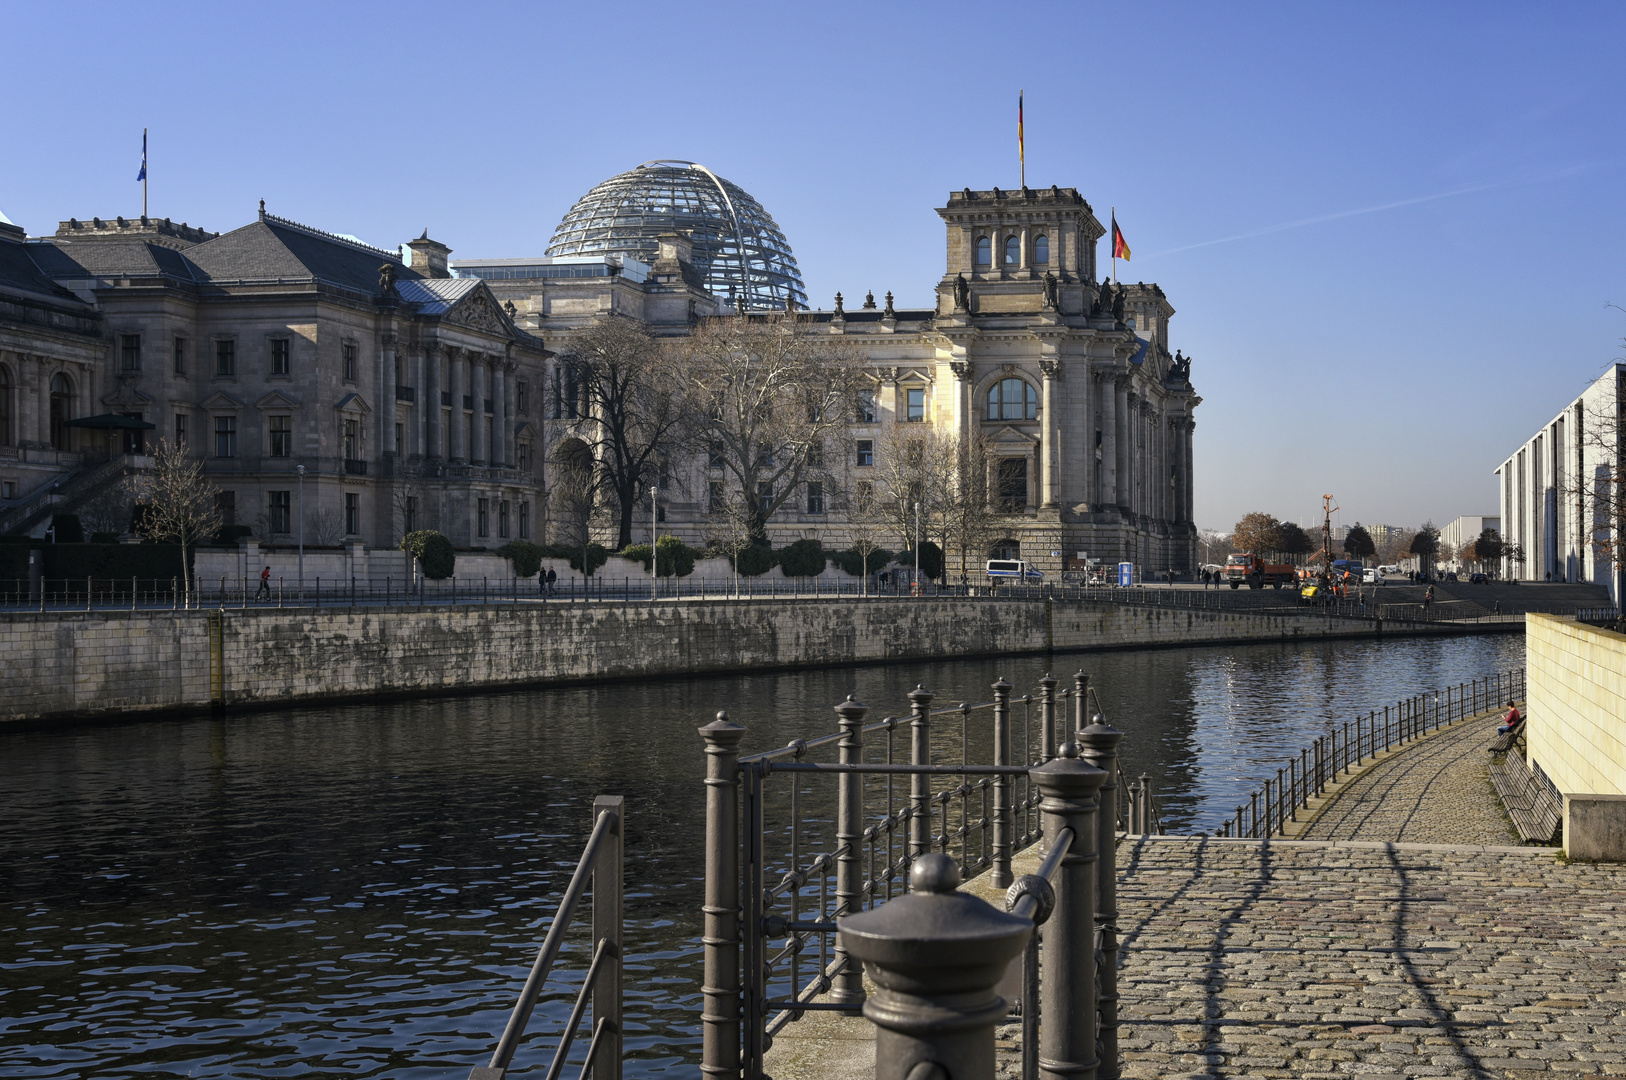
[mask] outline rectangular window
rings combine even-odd
[[[361,532],[360,519],[359,493],[351,493],[347,492],[344,496],[345,516],[345,531],[347,535],[357,535]]]
[[[489,500],[480,497],[477,501],[477,534],[480,538],[489,536]]]
[[[344,460],[353,461],[358,459],[359,441],[359,424],[357,420],[347,417],[343,422],[343,446]]]
[[[531,446],[529,441],[521,440],[517,445],[518,468],[523,471],[529,471],[531,468]]]
[[[530,511],[529,502],[521,501],[518,506],[518,532],[519,538],[524,539],[528,538],[530,533],[529,525]]]
[[[179,412],[175,413],[174,440],[177,447],[185,448],[188,444],[188,417],[186,413]]]
[[[498,534],[500,538],[508,538],[510,527],[509,523],[510,505],[509,500],[498,500]]]
[[[173,371],[175,375],[184,376],[186,372],[186,353],[187,339],[181,336],[176,336],[174,340]]]
[[[270,531],[275,534],[287,534],[291,532],[291,491],[268,491],[269,507]]]
[[[403,422],[398,422],[394,425],[395,429],[395,448],[397,455],[405,454],[405,428]]]
[[[725,464],[724,454],[719,444],[713,443],[708,446],[708,468],[717,469],[723,468]]]
[[[925,392],[923,388],[905,390],[906,414],[905,418],[907,422],[923,422],[925,418]]]
[[[807,486],[807,513],[814,515],[822,515],[825,511],[823,484],[819,482],[809,482]]]
[[[813,468],[822,468],[824,465],[824,455],[822,442],[810,444],[808,448],[806,459],[806,464]]]
[[[9,499],[16,499],[17,485],[15,481],[6,480],[0,483],[0,498]]]
[[[269,416],[270,456],[275,457],[291,457],[292,428],[291,416],[281,415]]]
[[[121,367],[123,371],[131,372],[140,371],[141,338],[139,334],[127,334],[121,336]]]
[[[771,482],[758,482],[758,499],[760,512],[765,515],[770,514],[773,501],[773,490]]]
[[[405,496],[402,508],[402,517],[403,533],[409,533],[416,530],[416,496]]]
[[[343,380],[355,382],[358,350],[357,344],[345,341],[342,345]]]
[[[236,457],[237,420],[236,416],[221,416],[215,418],[215,456],[221,458],[232,458]]]
[[[270,341],[270,354],[271,358],[270,375],[285,376],[290,373],[290,340],[285,338],[277,338]]]
[[[721,513],[726,507],[726,499],[724,481],[708,481],[708,513]]]
[[[855,507],[861,513],[869,513],[874,507],[874,482],[865,480],[857,482],[855,492]]]
[[[872,467],[874,463],[874,440],[856,440],[856,467]]]
[[[235,493],[230,491],[221,491],[216,494],[215,500],[216,508],[220,518],[222,528],[236,525],[235,508]]]
[[[216,341],[216,361],[215,368],[217,377],[229,377],[235,374],[235,340],[226,339]]]
[[[517,412],[522,415],[528,415],[528,383],[524,380],[518,380],[516,386],[516,402]]]
[[[858,393],[855,417],[856,422],[863,423],[870,423],[875,422],[875,396],[873,390],[865,390]]]

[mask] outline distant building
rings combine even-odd
[[[1441,529],[1438,552],[1436,561],[1456,569],[1461,567],[1460,553],[1464,545],[1480,536],[1486,528],[1500,532],[1500,516],[1468,515],[1458,517]]]
[[[1505,560],[1505,572],[1511,577],[1533,580],[1587,581],[1605,586],[1618,605],[1623,598],[1620,543],[1626,539],[1604,510],[1620,498],[1618,485],[1611,486],[1622,466],[1622,408],[1626,406],[1626,363],[1616,363],[1496,469],[1505,542],[1522,548],[1523,561]]]

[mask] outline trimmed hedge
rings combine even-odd
[[[528,541],[520,540],[508,543],[497,549],[497,554],[508,559],[512,562],[516,576],[526,578],[536,576],[539,572],[544,549]]]
[[[77,544],[85,542],[82,526],[79,517],[74,514],[56,514],[52,516],[50,528],[52,535],[56,542],[67,544]]]
[[[737,572],[744,576],[754,577],[769,572],[778,561],[777,555],[769,546],[753,544],[740,551],[734,560]]]
[[[944,554],[941,548],[932,541],[923,541],[920,547],[920,570],[927,578],[936,580],[941,578],[944,570]],[[912,549],[898,553],[895,558],[898,563],[912,568],[914,564],[914,554]]]
[[[699,550],[687,546],[676,536],[668,535],[659,537],[657,544],[659,564],[658,576],[663,577],[677,576],[682,577],[692,574],[697,557],[702,554]],[[647,573],[650,567],[650,546],[641,544],[629,546],[618,553],[620,557],[640,562]]]
[[[856,547],[830,553],[829,560],[842,570],[855,577],[864,575],[865,569],[863,565],[864,560]],[[877,549],[868,553],[868,573],[874,573],[885,567],[892,559],[894,553],[885,549]]]
[[[780,565],[785,578],[801,578],[818,576],[825,568],[827,560],[821,544],[817,539],[805,539],[796,541],[778,552]]]
[[[406,534],[401,541],[401,548],[416,557],[426,578],[434,580],[443,580],[452,576],[455,569],[456,553],[450,541],[441,533],[430,530],[420,530]]]
[[[582,571],[583,548],[579,546],[554,543],[541,546],[542,557],[566,559],[573,570]],[[586,576],[590,576],[606,563],[610,555],[609,550],[600,544],[590,542],[585,549],[589,561]]]

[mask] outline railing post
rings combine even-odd
[[[995,991],[1012,958],[1020,953],[1035,930],[1032,919],[1001,912],[978,897],[956,889],[960,882],[958,867],[948,855],[929,851],[915,860],[910,870],[910,892],[869,910],[839,920],[839,933],[849,954],[862,959],[879,989],[862,1010],[876,1028],[874,1077],[878,1080],[989,1080],[995,1073],[994,1028],[1006,1016],[1007,1004]]]
[[[739,745],[746,729],[729,721],[726,712],[719,712],[716,721],[700,729],[707,757],[706,875],[704,905],[704,952],[702,1073],[709,1078],[733,1080],[740,1075],[740,981],[741,911],[739,893]]]
[[[1109,1050],[1104,1040],[1098,1043],[1100,1024],[1097,996],[1097,890],[1102,877],[1098,855],[1098,818],[1107,816],[1099,797],[1108,773],[1079,757],[1078,744],[1069,742],[1059,749],[1059,757],[1029,773],[1043,795],[1040,806],[1047,848],[1052,848],[1062,829],[1070,829],[1074,835],[1054,880],[1055,908],[1043,928],[1040,1001],[1043,1012],[1038,1074],[1045,1080],[1097,1080],[1106,1053],[1116,1062],[1116,1032]],[[1105,966],[1107,953],[1099,960]]]
[[[1074,733],[1082,731],[1088,724],[1088,697],[1090,678],[1083,670],[1079,670],[1074,677],[1074,715],[1069,730]]]
[[[1047,672],[1039,681],[1041,692],[1041,763],[1047,762],[1056,756],[1057,741],[1056,718],[1056,688],[1059,681]]]
[[[912,861],[929,851],[931,846],[930,775],[923,773],[911,774],[911,817],[909,831],[909,853]],[[911,704],[911,764],[921,766],[930,764],[930,706],[935,695],[919,684],[908,694]]]
[[[594,1036],[600,1044],[592,1066],[592,1076],[597,1080],[621,1080],[623,1045],[622,993],[623,983],[623,935],[624,857],[626,830],[624,797],[600,795],[594,801],[593,820],[596,824],[600,813],[609,812],[616,818],[608,841],[600,847],[593,869],[592,908],[594,948],[607,941],[606,953],[593,987],[592,1010]]]
[[[836,919],[862,911],[863,889],[863,867],[860,849],[863,835],[863,776],[859,773],[842,773],[838,780],[836,895]],[[842,737],[838,745],[841,764],[860,764],[863,759],[862,725],[868,709],[849,695],[845,701],[836,706]],[[865,998],[862,968],[856,959],[848,955],[838,934],[835,953],[843,962],[835,977],[830,996],[832,1001],[849,1004],[862,1002]]]
[[[1116,1080],[1119,1075],[1118,1050],[1118,997],[1117,984],[1118,956],[1116,882],[1116,819],[1118,764],[1117,747],[1123,736],[1122,732],[1106,724],[1097,716],[1094,723],[1077,733],[1082,759],[1100,770],[1103,775],[1098,795],[1098,808],[1095,819],[1095,849],[1097,853],[1094,921],[1101,957],[1097,974],[1100,1057],[1098,1080]]]
[[[994,778],[992,869],[992,883],[997,888],[1007,888],[1014,880],[1011,870],[1013,828],[1011,800],[1011,777],[1001,774]],[[992,686],[994,693],[994,764],[1000,767],[1011,763],[1010,700],[1012,686],[1001,677]]]

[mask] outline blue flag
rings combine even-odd
[[[147,169],[147,133],[144,128],[143,139],[143,147],[141,167],[137,179],[139,181],[145,180]]]

